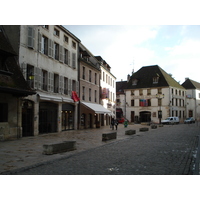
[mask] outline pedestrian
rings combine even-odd
[[[114,129],[114,127],[115,121],[113,117],[111,120],[111,127],[113,131]]]
[[[115,119],[115,127],[117,131],[118,125],[118,121],[119,120]]]
[[[128,125],[128,121],[126,119],[124,122],[124,127],[126,128]]]

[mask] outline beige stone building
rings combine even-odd
[[[18,56],[18,61],[24,76],[25,80],[29,83],[30,87],[36,91],[36,95],[25,97],[22,104],[23,118],[23,136],[30,136],[44,133],[57,132],[64,130],[77,129],[78,119],[78,103],[71,98],[73,90],[79,95],[78,68],[78,48],[80,41],[79,39],[62,26],[58,25],[43,25],[39,26],[28,25],[12,26],[4,26],[5,31],[13,47],[16,51]]]
[[[158,123],[162,120],[170,116],[176,116],[180,118],[180,123],[184,120],[186,115],[185,111],[186,97],[186,92],[184,87],[183,87],[161,68],[157,64],[156,65],[143,67],[141,69],[134,73],[129,78],[126,85],[123,86],[124,93],[120,94],[119,92],[118,95],[122,98],[117,98],[120,100],[117,100],[119,107],[117,108],[123,110],[123,116],[131,122],[137,123],[140,122],[152,122]],[[120,104],[124,106],[120,107]],[[124,96],[124,100],[122,99]],[[117,88],[120,89],[120,87]]]
[[[105,116],[111,113],[109,110],[104,108],[100,103],[100,84],[101,72],[100,63],[84,45],[80,43],[79,62],[80,67],[79,65],[80,70],[79,74],[80,92],[79,116],[79,127],[80,129],[91,128],[99,128],[99,127],[104,125],[104,116]]]

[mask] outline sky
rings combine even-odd
[[[82,44],[95,56],[100,56],[111,66],[111,72],[117,79],[117,81],[125,80],[127,79],[127,75],[137,71],[143,66],[158,65],[169,74],[171,74],[174,79],[182,84],[187,76],[194,81],[200,82],[199,71],[200,73],[200,25],[64,25],[67,29],[80,39]]]

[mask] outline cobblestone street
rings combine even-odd
[[[132,125],[127,128],[132,129],[136,129],[136,134],[131,136],[124,135],[125,130],[122,125],[119,126],[118,135],[118,139],[107,142],[101,142],[101,134],[103,130],[98,130],[95,139],[93,139],[92,134],[88,132],[88,141],[93,141],[93,146],[91,145],[89,149],[85,143],[85,147],[80,151],[77,150],[72,152],[68,152],[46,157],[50,159],[45,163],[41,163],[32,167],[28,167],[23,170],[17,171],[12,171],[12,174],[17,174],[26,175],[24,174],[45,175],[47,174],[52,175],[88,175],[92,174],[97,175],[173,175],[192,174],[192,161],[196,145],[196,137],[199,133],[200,127],[195,124],[189,125],[181,124],[179,125],[168,125],[154,129],[149,128],[149,132],[139,132],[139,125]],[[73,136],[77,137],[78,135]]]

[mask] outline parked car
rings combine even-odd
[[[166,119],[161,121],[161,124],[179,124],[179,117],[170,117],[166,118]]]
[[[188,124],[195,123],[195,119],[192,117],[187,118],[185,119],[184,124]]]
[[[116,120],[118,120],[118,123],[124,123],[125,119],[124,121],[124,118],[120,118]]]

